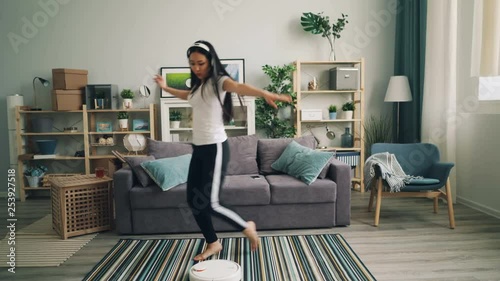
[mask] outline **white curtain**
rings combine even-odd
[[[474,0],[474,12],[472,42],[471,65],[471,74],[473,77],[496,76],[500,76],[500,1],[496,0]]]
[[[440,151],[442,161],[456,163],[456,124],[454,121],[456,116],[457,54],[457,34],[458,28],[457,23],[458,13],[457,0],[441,0],[437,1],[428,1],[427,15],[425,73],[422,115],[422,142],[428,142],[437,145]],[[455,201],[456,195],[456,189],[455,185],[456,181],[454,171],[450,176],[452,188],[453,201]]]

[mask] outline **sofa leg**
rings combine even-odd
[[[439,197],[437,196],[433,198],[434,208],[434,213],[437,214],[438,212],[438,203]]]
[[[377,181],[377,191],[376,206],[375,213],[374,226],[378,226],[379,222],[380,212],[381,206],[382,192],[383,186],[382,182],[382,178],[380,177]]]

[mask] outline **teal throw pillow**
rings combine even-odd
[[[281,155],[271,166],[274,169],[280,171],[297,178],[309,185],[314,182],[322,170],[334,155],[332,152],[316,151],[310,148],[301,145],[294,141],[292,141],[285,149]]]
[[[160,188],[164,191],[166,191],[180,184],[187,182],[189,167],[191,159],[192,154],[186,154],[184,155],[175,157],[158,159],[157,160],[144,162],[140,164],[146,172]]]

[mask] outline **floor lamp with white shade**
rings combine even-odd
[[[385,97],[384,102],[397,102],[397,112],[396,123],[397,121],[396,130],[396,134],[395,138],[396,142],[399,142],[400,118],[400,102],[407,102],[412,101],[412,96],[407,76],[391,76]]]

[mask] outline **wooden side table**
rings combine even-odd
[[[113,217],[112,182],[112,178],[106,177],[98,178],[93,174],[89,175],[82,175],[67,177],[63,177],[50,179],[51,187],[52,217],[52,221],[53,227],[63,240],[70,237],[107,230],[111,229]]]

